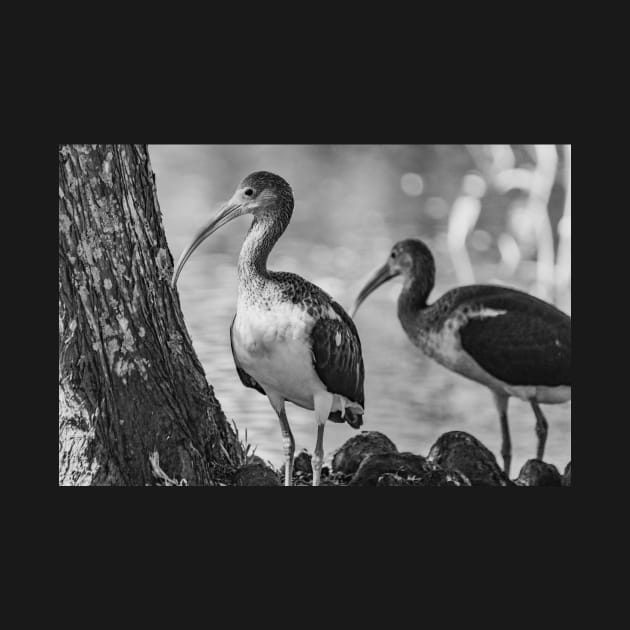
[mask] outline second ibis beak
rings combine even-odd
[[[242,214],[242,205],[235,203],[230,202],[221,208],[211,222],[205,226],[199,231],[190,245],[182,253],[176,265],[170,287],[174,288],[177,282],[178,277],[185,263],[196,249],[207,237],[232,220]]]
[[[389,280],[399,275],[400,271],[391,269],[388,263],[387,263],[374,272],[358,295],[351,310],[351,316],[353,319],[362,302],[377,288]]]

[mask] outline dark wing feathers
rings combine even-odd
[[[354,323],[341,306],[331,299],[328,303],[340,319],[332,319],[323,315],[318,318],[311,332],[312,351],[316,373],[329,391],[345,396],[349,400],[364,406],[364,368],[359,337]],[[330,414],[329,419],[338,422],[346,421],[356,429],[362,424],[362,415],[347,408],[344,419],[339,411]]]
[[[261,393],[261,394],[266,395],[265,391],[262,388],[257,381],[241,368],[234,353],[232,338],[232,331],[236,315],[232,321],[230,328],[230,341],[232,354],[236,369],[240,379],[244,386],[255,389]]]
[[[462,346],[485,370],[497,378],[509,384],[547,386],[571,385],[571,318],[555,307],[523,292],[503,290],[502,293],[469,299],[458,307],[474,310],[481,308],[507,311],[496,317],[471,318],[459,330]]]

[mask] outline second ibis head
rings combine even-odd
[[[398,242],[393,246],[384,265],[375,270],[357,296],[350,315],[354,317],[359,307],[366,298],[379,287],[388,281],[398,276],[402,276],[405,288],[409,288],[412,283],[421,283],[420,288],[426,298],[434,285],[435,277],[435,265],[433,255],[424,242],[418,239],[406,239]]]

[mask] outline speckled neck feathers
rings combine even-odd
[[[252,294],[269,279],[269,273],[267,269],[267,259],[274,246],[289,224],[292,208],[288,206],[273,214],[269,213],[254,217],[240,252],[238,263],[239,293]]]

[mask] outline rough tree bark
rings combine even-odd
[[[65,145],[59,147],[59,485],[147,485],[155,482],[149,457],[157,451],[160,466],[168,476],[195,486],[227,481],[242,457],[242,446],[228,424],[199,363],[184,323],[179,303],[169,285],[174,264],[165,237],[148,152],[145,146],[101,145]]]

